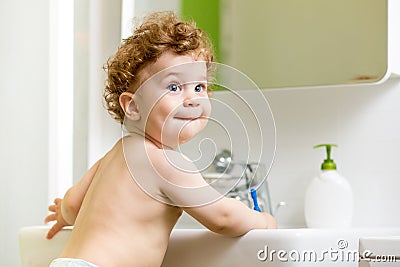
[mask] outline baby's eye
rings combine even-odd
[[[174,92],[179,91],[180,89],[179,85],[175,83],[171,83],[173,84],[169,84],[167,87],[168,90]]]
[[[206,90],[206,86],[203,84],[199,84],[195,86],[195,92],[201,92]]]

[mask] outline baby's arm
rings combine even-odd
[[[265,212],[258,212],[251,209],[241,202],[232,198],[223,197],[215,202],[200,207],[184,208],[185,211],[210,230],[214,232],[228,236],[239,236],[244,234],[253,229],[271,229],[278,228],[275,219],[269,214]]]
[[[162,191],[175,203],[179,206],[183,206],[183,208],[186,212],[212,231],[228,236],[239,236],[244,234],[253,229],[277,228],[275,220],[270,214],[257,212],[249,208],[243,203],[235,199],[223,197],[217,191],[207,184],[191,162],[187,161],[183,164],[185,159],[176,153],[171,153],[168,159],[164,159],[157,155],[152,161],[162,179],[168,182],[163,184]],[[176,161],[181,168],[177,168],[170,163]]]
[[[65,226],[73,225],[77,216],[86,193],[100,164],[101,158],[88,170],[78,183],[69,189],[66,193],[63,199],[57,198],[54,200],[54,204],[49,206],[49,211],[54,213],[49,214],[45,219],[45,223],[56,221],[56,222],[49,231],[46,238],[50,239]]]

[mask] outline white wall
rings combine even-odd
[[[275,118],[277,133],[277,154],[269,179],[273,207],[280,201],[286,201],[288,205],[280,210],[277,217],[281,227],[305,227],[305,221],[303,213],[304,205],[304,195],[307,185],[315,175],[319,173],[320,166],[326,155],[324,149],[314,150],[312,146],[322,143],[338,143],[338,149],[333,148],[332,155],[337,164],[339,172],[346,176],[353,188],[355,200],[355,208],[353,226],[358,227],[398,226],[400,222],[400,215],[397,211],[400,198],[398,191],[400,184],[398,168],[400,145],[400,108],[398,104],[400,99],[400,78],[393,78],[379,85],[369,85],[316,88],[269,90],[263,91],[270,104]],[[228,92],[218,92],[213,96],[224,101],[227,97]],[[249,92],[250,97],[257,94]]]
[[[18,246],[18,230],[24,226],[43,224],[43,220],[47,213],[48,199],[49,143],[49,91],[54,89],[49,87],[50,0],[5,0],[0,2],[0,57],[3,61],[0,65],[0,89],[2,122],[0,160],[1,180],[0,193],[0,266],[20,266]],[[75,23],[75,65],[74,157],[74,177],[77,181],[93,158],[103,154],[120,135],[119,125],[112,121],[102,106],[102,92],[104,85],[104,72],[102,68],[108,57],[114,53],[120,41],[120,1],[75,0],[77,16]]]
[[[2,0],[0,6],[0,31],[1,35],[0,50],[0,77],[1,121],[2,129],[0,133],[0,236],[0,266],[19,266],[19,260],[17,240],[18,229],[23,226],[42,224],[44,216],[47,212],[48,152],[48,111],[49,33],[49,1],[45,0]]]
[[[88,15],[89,21],[88,44],[88,85],[88,124],[86,124],[88,137],[88,166],[92,165],[110,149],[121,135],[119,124],[113,121],[103,106],[103,99],[102,94],[105,84],[106,74],[103,67],[106,62],[117,50],[121,40],[121,1],[97,0],[89,0],[90,4]],[[79,177],[74,177],[76,181]],[[75,148],[80,151],[79,147]]]

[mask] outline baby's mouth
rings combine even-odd
[[[190,121],[198,119],[202,117],[202,110],[198,108],[194,108],[192,109],[186,110],[179,112],[178,112],[174,115],[174,119],[188,121]]]
[[[185,118],[179,117],[175,117],[173,118],[179,121],[189,122],[194,121],[200,118],[201,117],[192,117],[188,118],[190,117]]]

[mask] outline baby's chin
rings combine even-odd
[[[192,139],[204,129],[208,121],[207,119],[203,118],[199,118],[195,120],[192,120],[184,125],[179,133],[179,144],[182,144],[187,142],[191,140]]]

